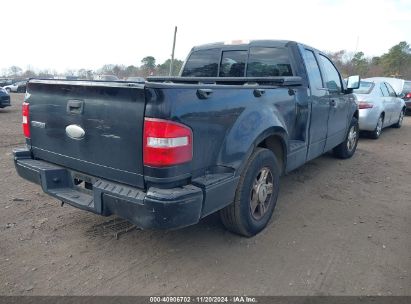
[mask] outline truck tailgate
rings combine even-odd
[[[145,104],[144,86],[134,83],[112,82],[45,80],[30,80],[28,84],[26,100],[29,104],[30,134],[33,157],[67,167],[76,171],[142,188],[144,187],[142,155],[142,145]]]

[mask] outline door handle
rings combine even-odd
[[[254,89],[253,93],[255,97],[260,97],[265,94],[265,90],[263,89]]]
[[[200,99],[206,99],[210,97],[210,96],[213,92],[213,90],[211,89],[198,89],[196,93],[197,97]]]

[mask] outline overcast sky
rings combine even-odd
[[[152,54],[160,64],[170,57],[171,53],[174,25],[178,26],[176,50],[176,58],[184,59],[192,46],[212,42],[239,39],[286,39],[299,41],[322,50],[331,51],[345,50],[350,51],[363,51],[367,56],[381,55],[394,45],[404,40],[411,44],[411,0],[341,0],[277,1],[243,0],[171,1],[163,0],[153,1],[121,0],[112,1],[66,0],[20,0],[18,1],[3,1],[1,10],[2,38],[0,45],[0,70],[15,65],[23,68],[48,69],[63,72],[67,69],[96,69],[105,64],[139,65],[142,58]]]

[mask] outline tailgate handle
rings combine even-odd
[[[213,92],[213,90],[211,89],[198,89],[197,92],[197,97],[200,99],[206,99],[210,97],[210,96]]]
[[[82,114],[83,112],[84,105],[84,101],[80,100],[69,100],[67,104],[67,111],[68,113],[77,114]]]

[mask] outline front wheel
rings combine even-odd
[[[359,134],[359,126],[357,118],[353,117],[350,124],[345,140],[340,144],[336,147],[333,150],[334,155],[339,158],[346,159],[352,157],[356,150],[357,144],[358,144]]]
[[[232,232],[249,237],[253,236],[258,233],[266,227],[273,213],[276,204],[279,188],[279,167],[275,156],[269,149],[257,148],[251,156],[240,178],[236,193],[234,202],[220,211],[220,217],[225,227]]]

